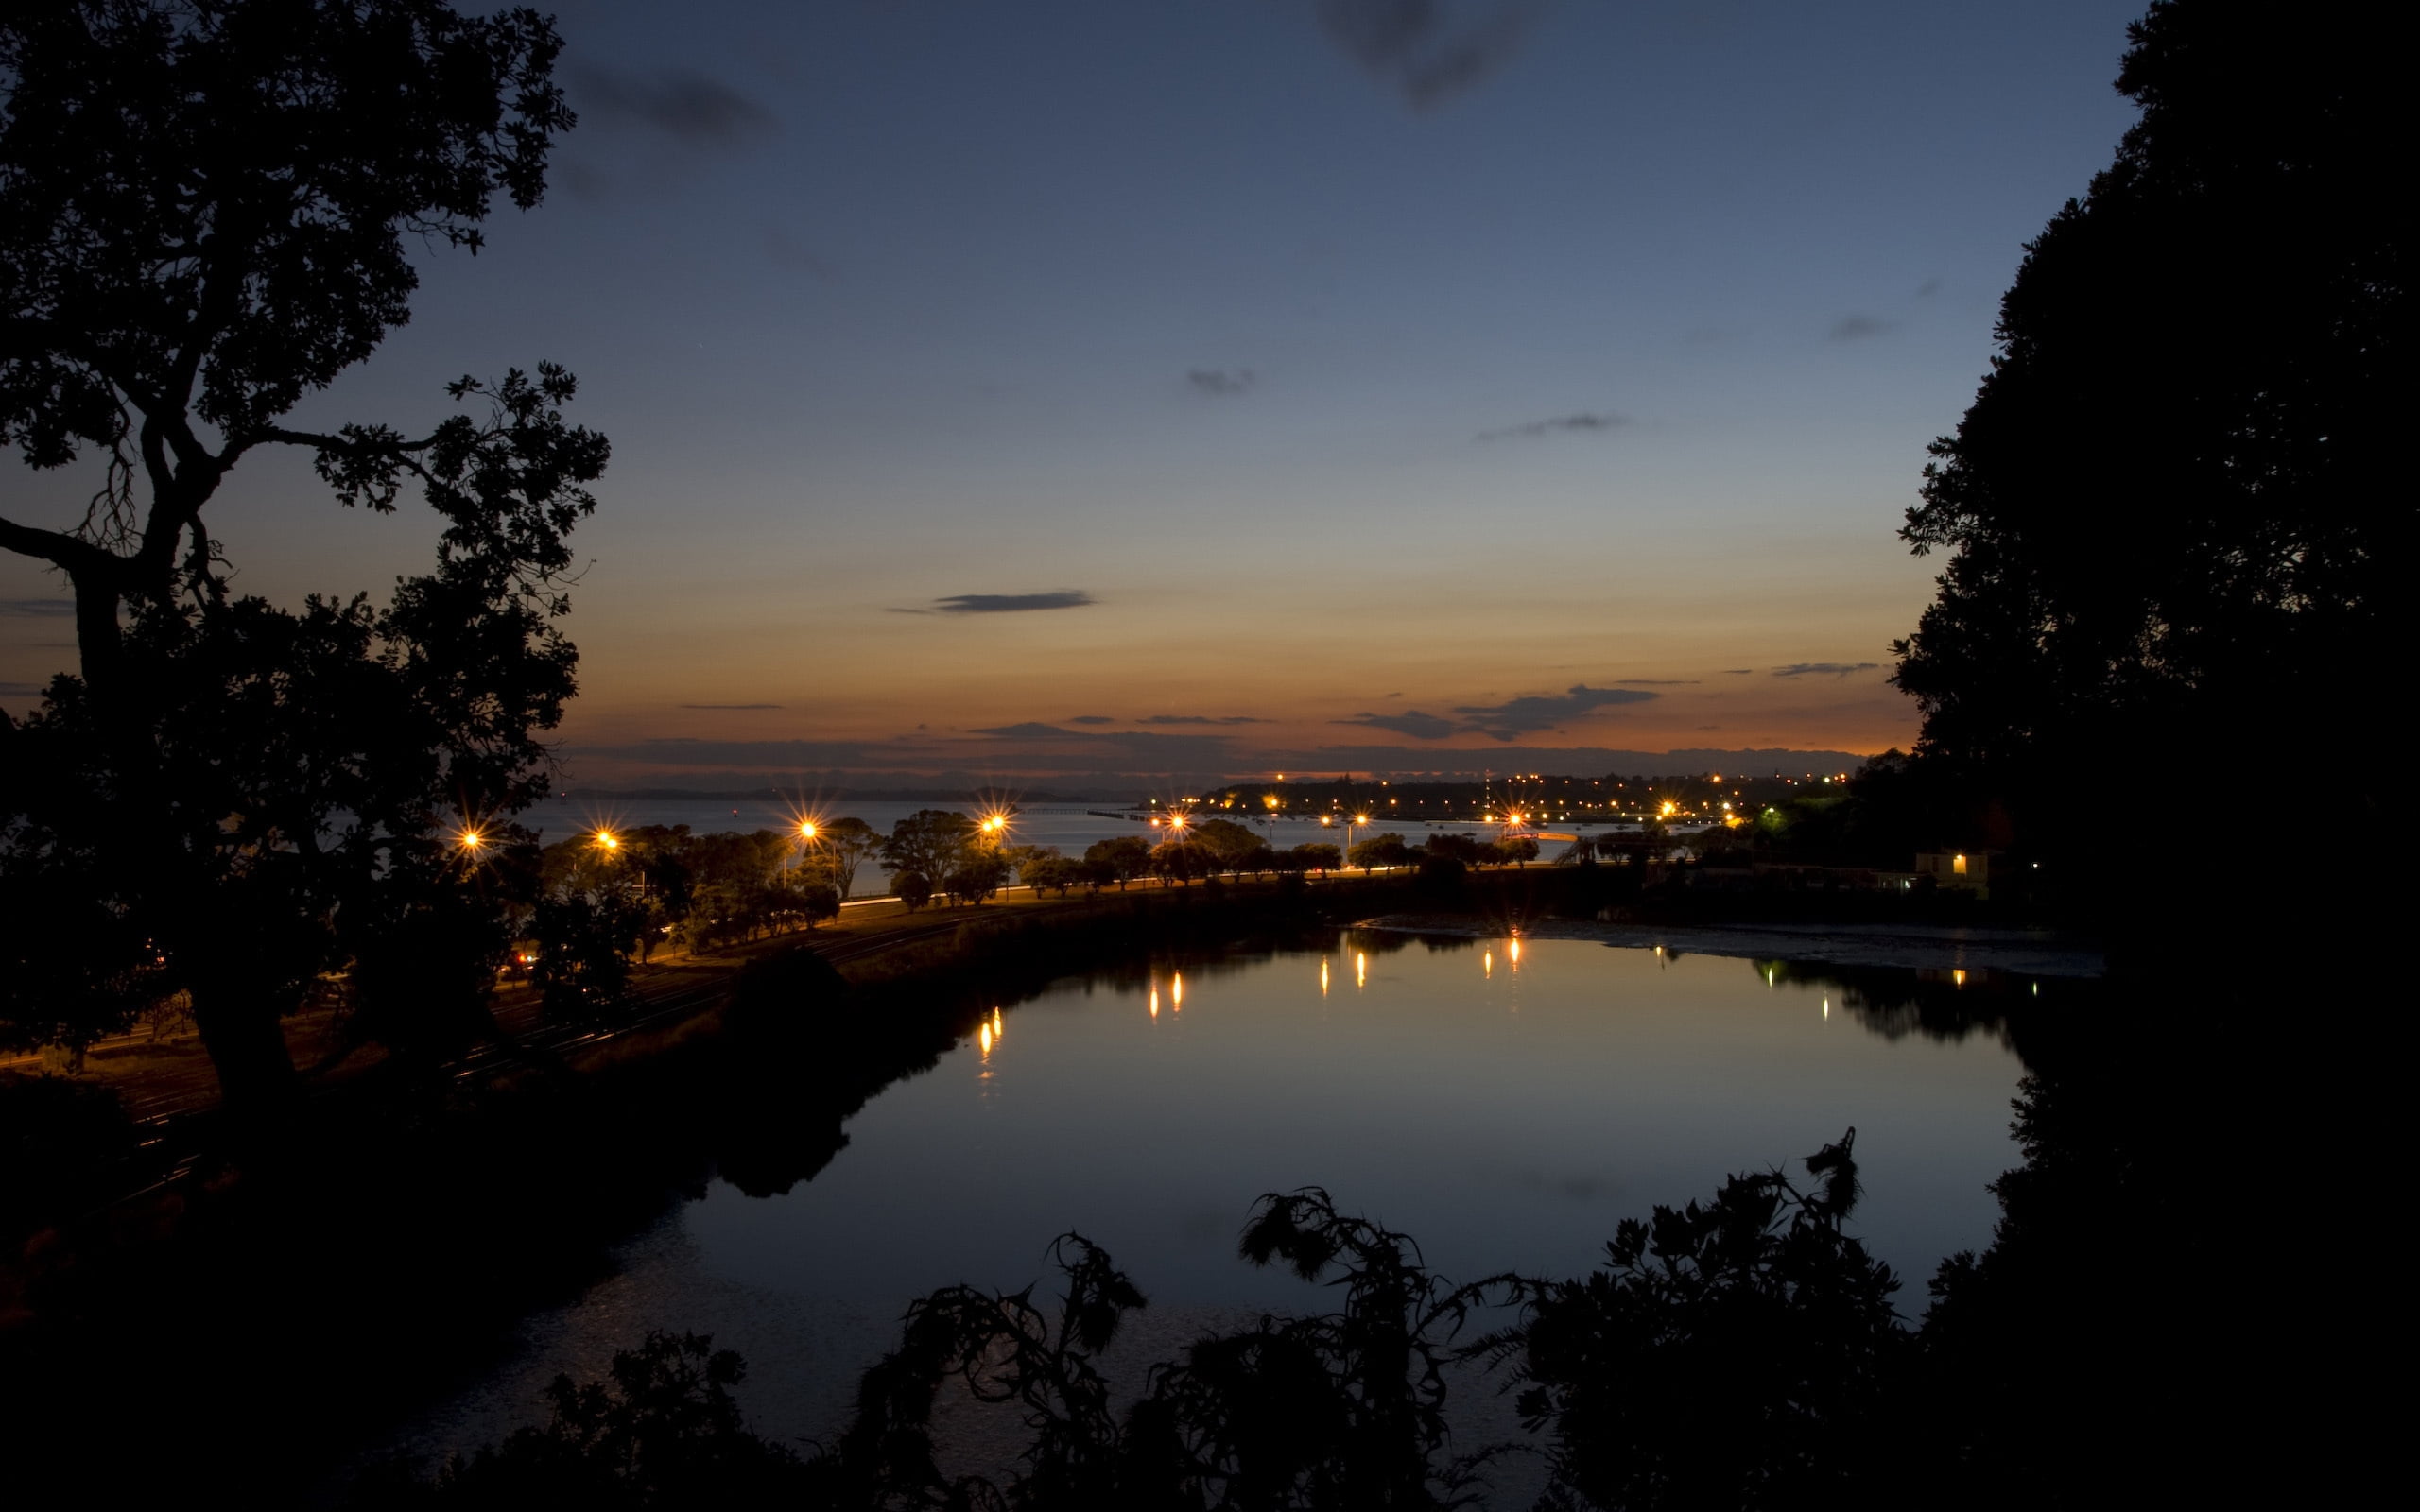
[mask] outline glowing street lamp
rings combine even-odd
[[[610,852],[617,851],[621,844],[619,840],[610,830],[600,829],[595,833],[594,844],[597,849]]]

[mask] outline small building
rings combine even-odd
[[[1991,864],[1995,852],[1988,850],[1918,852],[1915,858],[1915,876],[1920,879],[1928,878],[1939,889],[1973,892],[1979,900],[1988,900]]]

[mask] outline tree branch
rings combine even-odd
[[[24,525],[0,516],[0,549],[43,560],[68,572],[72,578],[113,570],[125,559],[70,534]]]

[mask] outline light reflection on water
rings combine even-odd
[[[1431,1265],[1460,1279],[1505,1269],[1569,1276],[1592,1266],[1618,1218],[1712,1194],[1725,1174],[1805,1156],[1854,1125],[1866,1195],[1855,1227],[1906,1281],[1899,1304],[1911,1316],[1941,1257],[1987,1243],[1997,1210],[1984,1185],[2017,1160],[2007,1125],[2021,1066],[1996,1033],[1936,1038],[1832,1007],[1842,988],[1772,964],[1514,937],[1393,949],[1353,936],[1354,994],[1331,996],[1327,952],[1233,960],[1061,987],[1015,1008],[1016,1036],[997,1007],[933,1071],[892,1085],[848,1123],[849,1145],[813,1180],[763,1201],[718,1183],[623,1255],[624,1269],[574,1305],[528,1320],[522,1359],[422,1424],[410,1440],[424,1452],[493,1437],[538,1416],[537,1392],[558,1368],[593,1377],[646,1327],[709,1332],[750,1357],[748,1400],[765,1430],[826,1438],[838,1428],[857,1369],[894,1341],[897,1314],[913,1296],[958,1280],[1011,1290],[1046,1276],[1043,1250],[1071,1227],[1104,1245],[1155,1303],[1136,1349],[1172,1352],[1206,1320],[1244,1308],[1324,1306],[1319,1291],[1234,1260],[1236,1232],[1258,1194],[1313,1184],[1419,1241]]]

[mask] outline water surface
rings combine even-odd
[[[1105,1246],[1154,1300],[1136,1348],[1169,1353],[1201,1326],[1262,1307],[1319,1308],[1319,1291],[1235,1260],[1236,1235],[1257,1194],[1308,1185],[1417,1239],[1432,1265],[1460,1279],[1505,1269],[1570,1276],[1593,1265],[1618,1218],[1711,1194],[1726,1174],[1806,1156],[1854,1125],[1866,1195],[1855,1228],[1904,1277],[1903,1312],[1920,1311],[1926,1279],[1944,1254],[1986,1244],[1997,1211],[1985,1184],[2017,1161],[2007,1125],[2021,1066],[1992,1025],[1946,1035],[1909,1032],[1909,1020],[1852,1002],[1839,983],[1735,958],[1685,957],[1566,941],[1426,942],[1344,936],[1335,948],[1064,985],[1000,1013],[932,1070],[891,1086],[848,1125],[849,1145],[813,1180],[764,1200],[718,1183],[625,1250],[620,1274],[526,1325],[518,1359],[410,1431],[423,1452],[483,1440],[537,1417],[536,1391],[558,1368],[589,1377],[647,1327],[708,1332],[751,1358],[750,1409],[764,1431],[824,1438],[838,1427],[856,1371],[892,1341],[898,1314],[912,1296],[957,1280],[1011,1290],[1045,1277],[1047,1242],[1071,1228]]]

